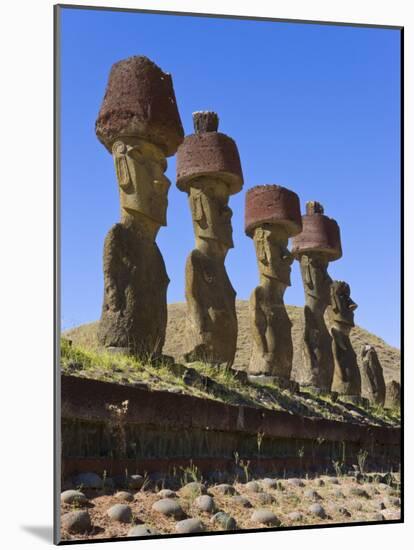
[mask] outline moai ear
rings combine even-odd
[[[313,289],[314,287],[312,276],[311,266],[309,258],[307,256],[303,256],[302,260],[304,268],[304,271],[305,283],[309,289]]]
[[[331,304],[333,311],[337,313],[338,312],[340,311],[340,305],[338,296],[336,291],[334,285],[331,285],[330,290],[331,300]]]
[[[123,142],[119,141],[114,143],[112,150],[114,159],[117,179],[119,184],[122,189],[126,189],[130,186],[132,182],[132,178],[130,172],[128,164],[127,153],[127,146]]]
[[[268,266],[270,255],[267,244],[264,230],[260,228],[256,228],[254,238],[256,243],[257,257],[260,262]]]
[[[194,221],[201,223],[205,216],[202,199],[202,195],[201,190],[197,192],[193,192],[190,196],[191,208]]]

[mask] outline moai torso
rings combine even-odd
[[[334,375],[333,379],[332,390],[342,395],[360,397],[361,395],[361,377],[357,362],[357,358],[349,337],[351,329],[354,325],[354,311],[357,307],[350,297],[350,288],[347,283],[340,281],[333,281],[331,288],[330,322],[332,341],[332,348],[334,359]]]
[[[362,393],[371,403],[384,406],[386,389],[382,366],[381,365],[378,356],[374,347],[366,344],[362,349],[361,356],[362,360],[361,367]]]
[[[164,174],[167,165],[165,157],[174,154],[183,137],[183,131],[175,101],[171,78],[146,57],[133,57],[115,64],[112,68],[106,93],[96,124],[97,136],[112,154],[119,188],[121,209],[121,221],[112,227],[105,240],[104,251],[104,297],[98,337],[101,344],[107,348],[133,354],[144,360],[160,359],[165,338],[167,319],[167,305],[166,292],[169,281],[162,256],[155,241],[159,228],[166,225],[167,196],[170,183]]]
[[[223,364],[230,368],[234,360],[237,341],[237,319],[235,305],[236,294],[230,282],[225,267],[225,258],[229,249],[233,247],[231,219],[232,212],[228,205],[230,195],[239,191],[243,182],[239,157],[235,143],[227,136],[217,132],[218,121],[217,114],[210,112],[198,112],[193,115],[196,134],[187,136],[178,151],[177,164],[177,187],[188,194],[196,242],[196,247],[188,257],[185,270],[187,311],[186,344],[188,351],[184,356],[187,362],[201,361],[213,364]]]
[[[250,322],[252,334],[252,352],[248,369],[250,375],[272,376],[280,381],[289,381],[292,367],[293,349],[291,330],[292,325],[285,307],[283,297],[286,289],[290,284],[290,274],[293,258],[287,247],[288,237],[301,230],[299,200],[296,194],[280,186],[269,185],[253,187],[246,195],[246,234],[254,239],[260,279],[260,284],[253,292],[250,298]]]
[[[331,391],[334,372],[334,363],[332,351],[332,339],[325,322],[324,314],[330,303],[330,288],[332,281],[327,270],[329,262],[340,258],[342,254],[340,240],[339,228],[334,220],[324,215],[322,205],[315,201],[309,201],[306,206],[306,214],[302,217],[303,231],[293,239],[292,252],[300,263],[301,272],[305,295],[305,303],[303,314],[302,360],[295,378],[304,386],[308,386],[324,391]]]

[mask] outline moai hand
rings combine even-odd
[[[362,394],[369,399],[370,402],[376,405],[384,406],[385,400],[386,389],[382,366],[379,360],[378,356],[374,347],[370,345],[363,345],[361,352],[361,357],[362,361],[361,368]]]
[[[300,264],[301,272],[305,294],[304,319],[304,325],[302,347],[302,361],[296,376],[301,385],[324,391],[330,391],[334,372],[334,366],[331,337],[325,323],[324,314],[330,302],[330,288],[332,281],[327,271],[329,262],[339,259],[342,255],[339,228],[336,221],[324,215],[324,211],[322,205],[314,200],[306,204],[306,215],[302,216],[303,230],[292,240],[292,252]]]
[[[166,293],[169,281],[164,262],[155,240],[160,227],[166,225],[167,196],[170,183],[164,173],[167,166],[166,157],[174,154],[184,135],[175,100],[171,77],[145,57],[131,57],[113,65],[104,99],[96,123],[96,133],[99,139],[112,154],[119,188],[122,220],[111,228],[105,240],[104,251],[104,298],[98,336],[101,344],[107,348],[135,355],[144,360],[160,359],[164,342],[167,320],[167,308]]]
[[[186,361],[202,361],[212,364],[225,364],[228,368],[232,365],[236,351],[237,333],[237,320],[235,306],[235,292],[228,277],[224,263],[227,252],[233,245],[231,220],[232,212],[228,205],[229,196],[240,191],[243,184],[243,179],[239,156],[235,142],[227,136],[218,132],[218,118],[216,114],[208,111],[193,113],[195,134],[186,137],[177,154],[177,187],[188,194],[195,236],[196,246],[187,259],[185,274],[186,281],[187,321],[187,346],[190,351],[184,355]]]
[[[264,185],[251,188],[246,195],[245,220],[245,233],[254,240],[260,278],[260,284],[253,292],[250,299],[250,316],[253,341],[252,353],[248,369],[249,375],[259,375],[271,376],[282,382],[289,382],[292,366],[293,349],[291,333],[291,322],[287,314],[283,298],[285,290],[290,284],[290,275],[293,258],[287,247],[289,237],[299,233],[302,227],[301,221],[299,199],[295,193],[283,187],[275,185]]]
[[[331,291],[330,318],[332,342],[332,348],[334,360],[334,373],[332,389],[342,395],[359,398],[361,395],[361,377],[357,362],[357,358],[351,343],[349,336],[351,330],[354,325],[354,311],[357,307],[350,297],[350,288],[348,284],[342,281],[333,281],[331,285]]]

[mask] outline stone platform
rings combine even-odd
[[[285,412],[253,407],[230,405],[217,401],[163,391],[155,391],[72,376],[63,375],[61,379],[62,475],[66,476],[83,471],[93,471],[102,474],[105,469],[108,475],[126,472],[167,472],[174,467],[187,466],[190,462],[204,472],[214,470],[230,471],[235,468],[235,456],[250,461],[250,467],[274,472],[301,469],[310,472],[332,465],[333,460],[340,460],[350,466],[357,463],[357,454],[362,448],[368,452],[368,459],[384,470],[397,469],[400,463],[401,428],[361,425],[318,418],[309,418]]]

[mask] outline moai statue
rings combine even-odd
[[[167,319],[166,293],[169,282],[163,259],[155,240],[160,227],[166,225],[167,194],[171,183],[164,174],[167,166],[166,157],[173,155],[182,141],[184,134],[175,98],[171,76],[163,71],[148,58],[135,55],[112,66],[106,91],[96,123],[96,133],[98,138],[113,156],[119,189],[121,209],[121,221],[112,227],[106,237],[104,247],[104,298],[98,337],[101,344],[111,350],[132,354],[146,360],[160,358],[165,338]]]
[[[382,366],[381,365],[378,356],[374,347],[370,345],[364,345],[362,348],[361,357],[362,360],[361,369],[362,395],[368,398],[371,403],[378,405],[384,406],[386,389]]]
[[[233,245],[231,220],[232,212],[228,205],[229,196],[240,191],[243,184],[243,178],[239,155],[235,142],[226,135],[218,132],[218,118],[216,113],[207,111],[193,113],[195,133],[185,138],[177,153],[177,187],[188,194],[194,229],[196,246],[187,259],[185,273],[187,312],[187,352],[184,359],[189,362],[200,360],[215,365],[224,364],[227,368],[232,365],[236,351],[237,333],[237,320],[235,306],[235,292],[228,277],[224,263],[227,252]]]
[[[356,402],[360,401],[361,391],[361,377],[357,362],[357,358],[349,337],[352,327],[354,327],[354,311],[357,307],[357,304],[353,302],[350,296],[350,287],[346,282],[340,281],[333,281],[330,288],[331,296],[331,302],[329,312],[330,329],[332,338],[332,348],[334,360],[334,372],[332,390]]]
[[[301,272],[305,294],[304,321],[302,348],[302,363],[295,377],[301,385],[327,392],[331,390],[334,371],[334,362],[332,352],[332,340],[324,319],[324,313],[330,302],[330,289],[332,281],[327,270],[329,262],[339,259],[342,255],[339,227],[336,221],[324,215],[323,205],[315,201],[311,201],[306,204],[306,215],[302,216],[303,231],[292,240],[292,253],[300,263]]]
[[[246,194],[245,219],[245,233],[254,240],[260,278],[260,283],[253,292],[250,298],[250,317],[253,341],[252,353],[248,369],[249,376],[272,376],[280,383],[285,383],[290,380],[293,352],[291,329],[292,324],[288,316],[284,303],[284,293],[290,282],[291,265],[293,261],[293,257],[287,247],[289,237],[300,233],[302,226],[299,198],[296,193],[277,185],[259,185],[249,190]]]
[[[386,386],[386,399],[385,404],[387,408],[400,408],[401,402],[401,387],[399,383],[395,380],[391,380]]]

